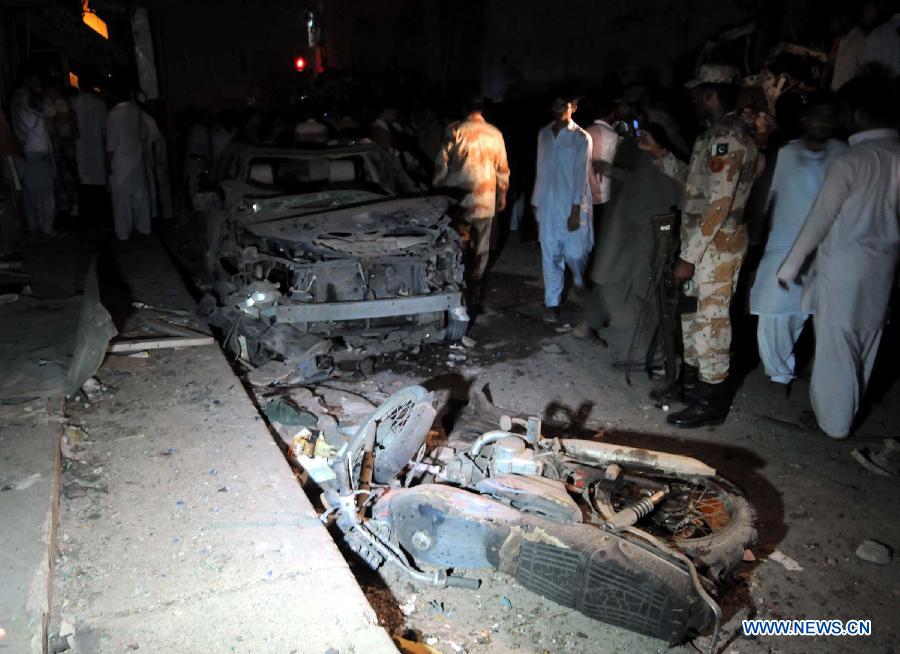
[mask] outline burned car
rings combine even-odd
[[[308,381],[325,376],[335,366],[350,370],[371,357],[412,347],[424,342],[461,339],[470,322],[462,299],[463,271],[460,242],[447,214],[451,199],[421,194],[389,154],[371,143],[348,147],[313,149],[281,149],[234,146],[225,153],[216,172],[214,196],[199,199],[208,206],[202,217],[213,296],[206,302],[211,325],[221,331],[226,347],[251,368],[265,365],[272,379]]]

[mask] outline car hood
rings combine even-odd
[[[387,253],[436,242],[450,225],[447,213],[451,200],[441,195],[389,200],[336,210],[272,219],[244,226],[248,232],[259,238],[291,245],[299,245],[359,256]]]

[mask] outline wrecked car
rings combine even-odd
[[[241,361],[251,367],[267,366],[266,380],[309,381],[326,375],[335,366],[348,371],[378,355],[410,348],[424,342],[461,339],[469,322],[462,295],[464,273],[459,238],[448,217],[449,198],[417,194],[416,187],[388,153],[371,143],[346,147],[309,149],[284,149],[232,146],[222,157],[215,174],[216,191],[200,201],[207,204],[202,216],[212,294],[205,304],[211,325],[221,332],[226,347]]]
[[[494,569],[514,577],[521,586],[594,619],[676,644],[706,631],[712,634],[709,651],[715,651],[722,613],[716,600],[722,581],[741,561],[746,548],[756,541],[753,509],[738,489],[703,462],[690,457],[594,440],[544,436],[540,418],[502,415],[494,428],[464,442],[428,442],[437,415],[430,391],[413,385],[386,399],[354,432],[328,428],[302,428],[285,441],[291,457],[322,488],[323,521],[335,523],[349,547],[375,570],[385,564],[395,565],[417,583],[477,589],[481,582],[467,570]]]

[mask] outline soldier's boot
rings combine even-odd
[[[685,409],[679,412],[667,416],[667,423],[680,428],[695,428],[721,425],[727,417],[730,407],[730,399],[727,383],[710,384],[700,380],[696,400]]]
[[[681,399],[683,403],[689,406],[698,400],[699,393],[700,380],[699,375],[699,367],[684,364],[682,368],[681,391]]]
[[[698,391],[699,379],[699,368],[695,366],[691,366],[683,363],[680,377],[676,382],[672,383],[652,389],[649,394],[652,399],[659,402],[669,402],[679,399],[686,405],[692,404],[696,399]]]

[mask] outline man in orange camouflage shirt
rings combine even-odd
[[[495,214],[505,208],[510,175],[504,140],[500,131],[484,119],[483,112],[483,98],[475,96],[469,99],[466,108],[466,118],[449,126],[435,164],[434,186],[449,188],[449,194],[460,199],[458,224],[466,249],[466,275],[469,286],[470,304],[476,306],[481,303],[483,290],[482,282],[490,254],[491,229]]]

